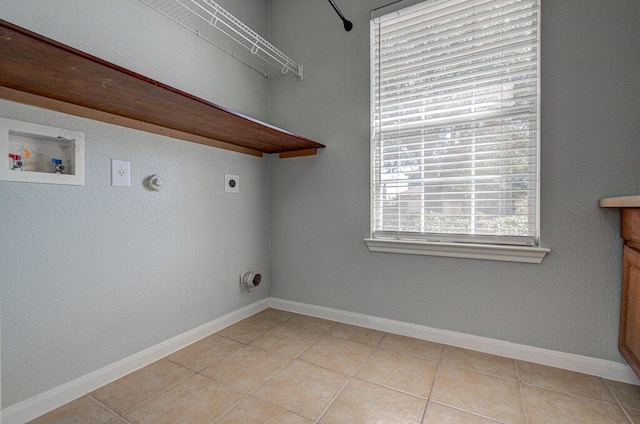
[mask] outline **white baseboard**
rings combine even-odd
[[[555,367],[602,377],[607,379],[640,385],[640,381],[629,366],[622,363],[513,343],[461,333],[365,315],[275,298],[269,298],[269,306],[274,308],[369,328],[382,331],[431,341],[501,356]]]
[[[334,309],[275,298],[267,298],[256,302],[122,360],[0,411],[0,424],[23,424],[73,400],[162,358],[198,340],[269,307],[398,334],[502,356],[556,367],[638,385],[640,381],[628,365],[616,362],[512,343],[455,332]]]
[[[190,344],[222,329],[234,323],[257,313],[269,307],[269,298],[261,300],[202,325],[196,328],[96,371],[4,409],[0,410],[0,423],[7,424],[23,424],[111,382],[158,360]]]

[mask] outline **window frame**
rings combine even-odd
[[[375,191],[375,172],[374,168],[376,152],[375,140],[372,133],[370,139],[370,236],[364,240],[369,250],[375,252],[381,252],[489,260],[526,263],[541,263],[546,254],[550,253],[550,249],[541,247],[539,236],[532,245],[510,245],[500,243],[500,236],[481,236],[474,240],[474,235],[469,235],[465,241],[454,241],[447,233],[426,235],[421,233],[416,233],[414,238],[411,233],[401,236],[385,234],[374,236],[375,226],[375,210],[376,204]],[[370,120],[372,131],[375,114],[375,82],[373,76],[374,65],[373,61],[375,57],[373,43],[375,39],[374,26],[374,19],[419,3],[434,2],[434,0],[403,0],[371,11],[370,28],[370,83],[371,113]],[[537,168],[535,217],[537,230],[539,235],[540,223],[540,89],[541,84],[540,73],[540,13],[538,13],[537,26],[538,39],[537,44],[538,51],[537,70],[538,79],[537,86],[537,122],[536,163]],[[540,11],[542,0],[537,0]]]

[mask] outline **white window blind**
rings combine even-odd
[[[371,20],[372,117],[372,234],[373,238],[538,246],[538,182],[539,49],[538,28],[539,0],[430,0]]]

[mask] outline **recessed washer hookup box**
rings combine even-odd
[[[4,165],[0,165],[0,180],[52,184],[84,185],[85,166],[84,162],[85,150],[85,142],[84,133],[5,118],[0,118],[0,153],[4,158]]]

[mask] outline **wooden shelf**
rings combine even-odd
[[[0,20],[0,98],[164,135],[184,140],[257,156],[267,153],[280,153],[282,157],[295,157],[315,154],[317,149],[325,146],[307,138],[294,134],[194,96],[67,46],[4,21]]]

